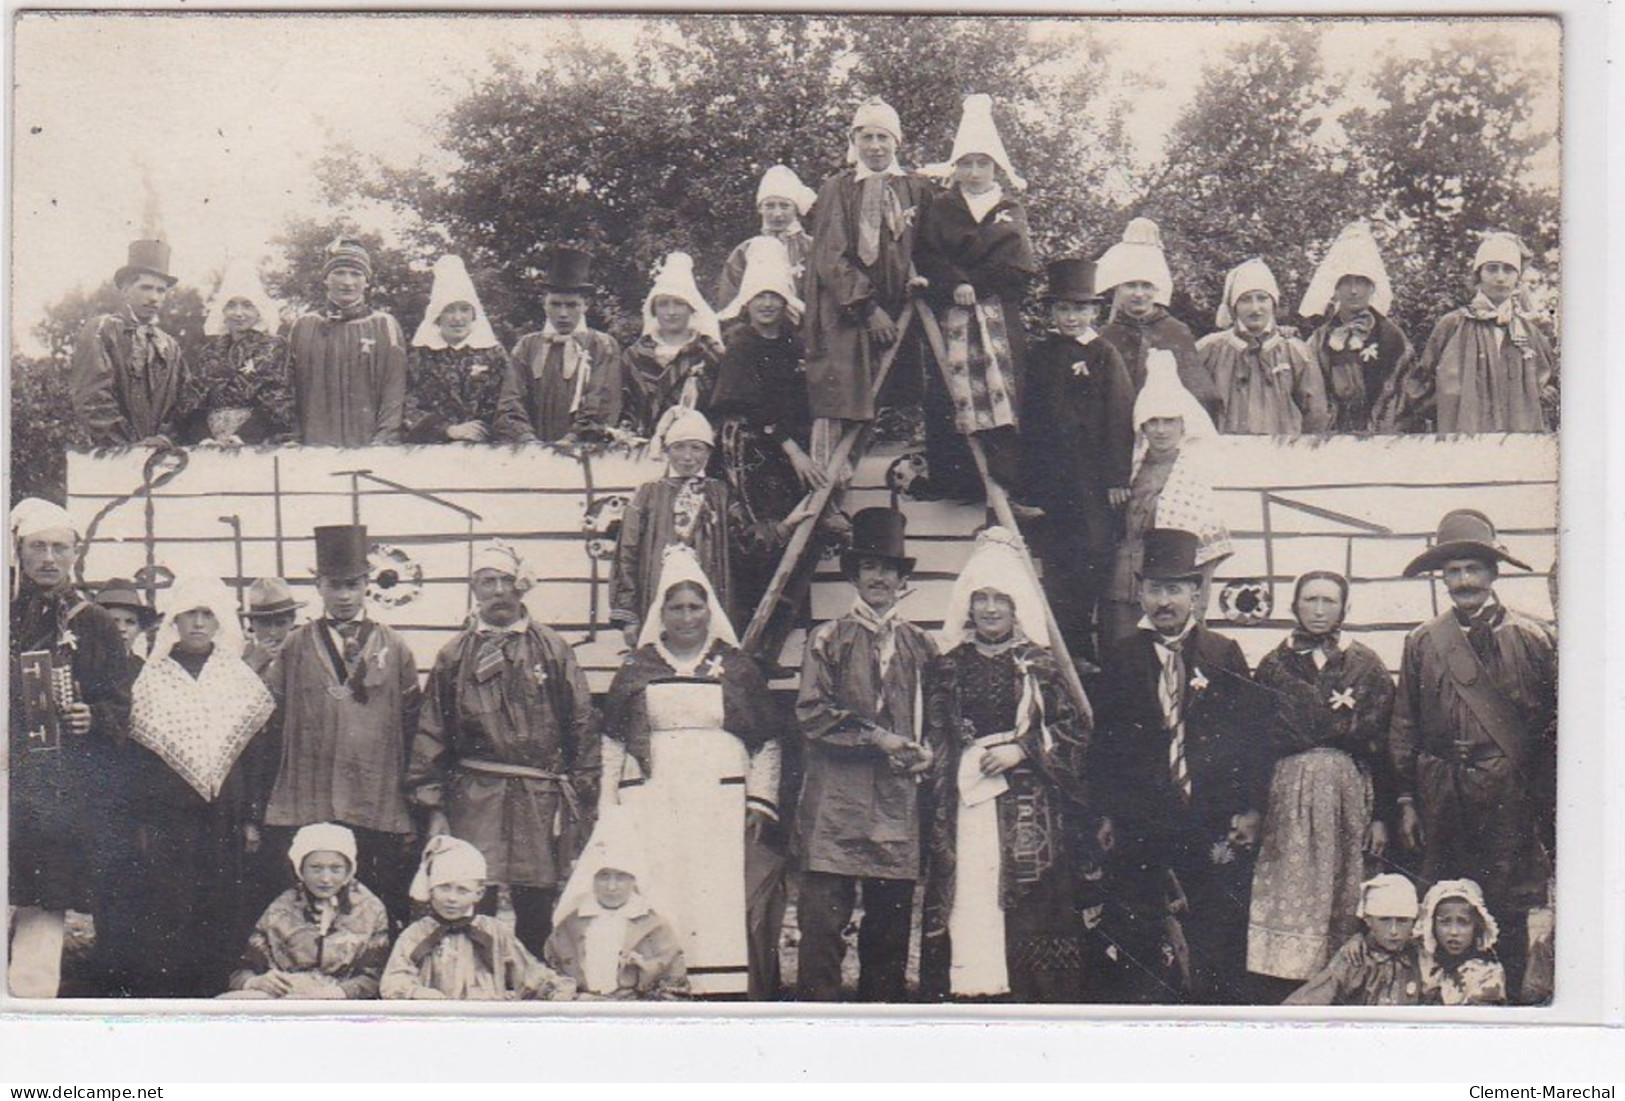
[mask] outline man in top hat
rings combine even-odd
[[[543,306],[547,321],[541,331],[523,335],[514,349],[498,400],[496,432],[499,438],[515,442],[555,442],[567,437],[587,441],[603,439],[622,417],[622,351],[612,336],[589,328],[586,315],[597,287],[592,283],[591,256],[580,249],[554,245],[544,256]]]
[[[115,273],[114,284],[123,305],[115,312],[88,319],[75,339],[70,384],[73,405],[94,446],[170,446],[184,411],[181,407],[188,373],[177,339],[157,326],[165,297],[178,280],[169,274],[170,248],[163,240],[138,240],[129,245],[128,262]]]
[[[1501,562],[1529,569],[1498,544],[1493,524],[1482,512],[1455,509],[1441,519],[1434,544],[1405,568],[1407,578],[1434,572],[1449,592],[1452,608],[1412,631],[1404,645],[1389,743],[1399,779],[1401,843],[1422,850],[1422,879],[1471,878],[1479,884],[1502,932],[1499,944],[1513,1001],[1519,998],[1527,940],[1525,928],[1529,910],[1541,904],[1551,872],[1550,845],[1554,839],[1557,655],[1554,629],[1547,623],[1504,606],[1493,591]]]
[[[1345,227],[1315,271],[1298,311],[1303,318],[1323,318],[1306,342],[1320,368],[1330,408],[1332,432],[1393,432],[1392,407],[1398,378],[1409,372],[1415,355],[1410,341],[1390,317],[1393,298],[1392,286],[1369,225],[1361,220]]]
[[[348,826],[356,835],[359,853],[355,876],[377,893],[398,925],[407,919],[407,888],[415,859],[414,830],[405,794],[405,767],[409,747],[418,730],[421,695],[416,665],[408,644],[395,630],[367,616],[365,601],[370,572],[367,530],[362,524],[315,527],[317,591],[323,606],[323,617],[293,629],[265,677],[279,705],[282,758],[265,814],[265,824],[283,831],[270,848],[285,852],[293,831],[310,823],[333,822]]]
[[[1509,233],[1489,233],[1482,240],[1472,261],[1473,297],[1469,303],[1444,315],[1435,325],[1411,373],[1402,378],[1395,421],[1400,431],[1426,431],[1430,427],[1441,434],[1551,431],[1558,404],[1558,362],[1550,344],[1535,322],[1520,286],[1529,254],[1521,239]]]
[[[838,1001],[845,946],[842,936],[861,884],[864,914],[859,933],[859,1000],[887,1003],[903,999],[915,880],[920,875],[921,845],[917,778],[933,760],[922,736],[916,699],[921,671],[937,651],[930,637],[899,614],[898,598],[915,561],[905,554],[903,515],[885,508],[870,508],[854,516],[851,548],[842,555],[842,570],[858,595],[847,614],[819,626],[808,639],[796,708],[797,719],[806,741],[806,769],[794,830],[794,855],[803,874],[797,908],[801,936],[797,996],[799,1000]]]
[[[1104,654],[1092,775],[1104,815],[1108,873],[1123,904],[1141,918],[1138,927],[1152,932],[1145,944],[1130,944],[1119,961],[1125,970],[1119,992],[1129,1000],[1155,1002],[1180,999],[1136,967],[1162,955],[1156,941],[1168,903],[1168,872],[1173,872],[1189,915],[1184,928],[1190,945],[1191,997],[1202,1002],[1235,1002],[1242,998],[1250,884],[1250,849],[1256,844],[1271,770],[1270,731],[1243,653],[1234,640],[1210,632],[1194,615],[1202,578],[1196,534],[1156,527],[1147,532],[1138,588],[1144,614],[1135,633]]]
[[[12,508],[10,519],[16,573],[10,612],[9,905],[16,908],[10,941],[8,983],[13,997],[48,998],[58,995],[66,910],[93,911],[109,825],[114,824],[108,797],[115,789],[118,747],[127,734],[133,673],[123,640],[109,612],[86,599],[74,586],[70,577],[81,548],[78,526],[61,507],[30,497]],[[99,943],[98,954],[104,956],[113,944]]]
[[[1134,437],[1133,410],[1135,391],[1118,351],[1096,329],[1106,300],[1094,288],[1095,264],[1083,259],[1061,259],[1049,265],[1046,300],[1053,331],[1030,346],[1021,409],[1024,481],[1023,497],[1044,512],[1035,541],[1044,564],[1042,583],[1071,653],[1092,658],[1099,654],[1093,642],[1094,615],[1116,546],[1121,540],[1121,518],[1113,509],[1128,497]]]
[[[597,804],[601,755],[590,690],[570,645],[557,632],[531,619],[522,599],[534,582],[528,567],[509,543],[496,539],[476,549],[470,581],[477,607],[471,623],[441,650],[433,666],[408,769],[408,787],[418,805],[435,809],[433,832],[447,832],[478,847],[488,863],[486,912],[495,913],[500,885],[507,885],[515,913],[517,937],[539,958],[551,930],[553,909],[571,866],[590,833]]]
[[[294,624],[298,609],[305,606],[307,602],[295,600],[288,582],[278,576],[256,579],[247,591],[247,608],[244,615],[249,627],[250,641],[242,660],[263,677],[282,649]]]
[[[158,616],[154,609],[142,598],[133,581],[123,578],[114,578],[106,582],[96,594],[95,603],[107,611],[117,627],[125,645],[133,670],[138,673],[144,663],[134,653],[134,647],[138,639],[157,622]]]
[[[756,208],[761,215],[759,235],[774,238],[785,245],[796,287],[801,283],[812,242],[800,220],[810,212],[818,194],[800,180],[798,175],[786,165],[776,164],[765,171],[756,193]],[[726,260],[717,285],[716,303],[731,303],[738,294],[747,268],[747,251],[752,238],[748,238],[735,247]]]
[[[877,98],[859,105],[848,130],[848,169],[824,180],[817,197],[805,289],[803,328],[810,410],[814,418],[813,459],[825,465],[846,422],[874,419],[873,380],[882,352],[895,342],[914,272],[912,260],[917,224],[935,189],[930,181],[899,166],[897,151],[903,137],[897,111]]]
[[[398,444],[401,439],[406,383],[407,346],[400,326],[393,316],[368,304],[367,294],[373,271],[370,255],[359,240],[341,236],[329,245],[322,272],[327,301],[319,308],[296,319],[288,338],[288,364],[295,395],[295,411],[301,441],[308,446],[356,447]]]

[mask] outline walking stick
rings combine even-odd
[[[1042,603],[1052,651],[1064,682],[1087,728],[1093,726],[1093,711],[1048,600],[1039,581],[1036,569],[1024,540],[1019,545],[1021,557],[1033,579],[1035,589]],[[1016,535],[1020,533],[1004,489],[992,478],[983,446],[975,434],[967,434],[965,438],[984,486],[987,500],[999,523]],[[939,371],[947,382],[947,349],[938,323],[926,303],[916,300],[913,307],[918,313]]]
[[[740,644],[741,650],[755,658],[779,604],[798,566],[810,546],[817,525],[836,490],[849,458],[873,422],[860,422],[847,427],[833,452],[826,470],[826,483],[814,491],[810,502],[812,514],[798,524],[787,544],[774,574],[748,625]],[[871,386],[871,401],[877,399],[887,379],[894,360],[902,346],[913,317],[913,311],[905,306],[895,341],[882,355]]]

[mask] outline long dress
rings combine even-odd
[[[405,421],[405,443],[424,444],[448,442],[447,428],[474,420],[485,425],[489,439],[495,439],[495,424],[500,394],[510,359],[500,345],[477,349],[466,346],[438,348],[414,347],[409,356]]]
[[[639,824],[650,867],[659,878],[658,892],[678,935],[693,992],[699,996],[771,996],[769,977],[760,973],[776,952],[778,929],[764,914],[774,903],[761,881],[769,869],[750,859],[745,838],[746,800],[754,800],[758,778],[769,774],[776,787],[777,724],[770,694],[753,660],[721,640],[714,642],[687,676],[660,644],[649,644],[629,654],[613,681],[605,706],[606,751],[606,781]]]
[[[1375,809],[1392,806],[1393,785],[1386,744],[1394,697],[1393,681],[1378,655],[1358,642],[1349,642],[1317,668],[1312,653],[1294,650],[1289,639],[1261,660],[1254,679],[1275,693],[1284,754],[1275,764],[1253,883],[1248,936],[1248,971],[1285,979],[1306,980],[1324,966],[1336,948],[1360,930],[1355,913],[1364,872],[1364,839]]]
[[[287,364],[287,343],[283,338],[253,329],[239,334],[224,333],[208,340],[187,382],[183,400],[187,412],[181,428],[181,442],[191,444],[233,434],[247,444],[284,442],[294,435],[294,397]]]
[[[999,648],[965,642],[927,665],[924,677],[926,737],[936,757],[929,784],[931,801],[922,948],[922,988],[928,997],[1009,995],[1017,1002],[1075,1002],[1081,999],[1082,927],[1075,902],[1077,857],[1068,833],[1080,817],[1087,738],[1049,652],[1027,641]],[[982,776],[978,766],[987,747],[1016,744],[1026,753],[1022,762],[992,781]]]

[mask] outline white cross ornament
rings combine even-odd
[[[1353,710],[1356,704],[1356,698],[1352,687],[1340,690],[1334,690],[1328,700],[1332,710]]]
[[[1192,671],[1194,674],[1189,682],[1192,690],[1199,693],[1208,687],[1210,682],[1201,671],[1198,667]]]
[[[360,343],[362,352],[369,355],[373,350],[376,343],[376,339],[371,337],[360,337]]]

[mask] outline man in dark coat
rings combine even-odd
[[[794,855],[802,875],[797,910],[801,935],[796,998],[805,1001],[838,1001],[845,948],[842,931],[851,918],[860,885],[864,912],[859,937],[859,999],[871,1003],[903,1000],[915,884],[921,869],[921,830],[917,777],[928,769],[933,756],[921,737],[916,699],[923,666],[937,654],[930,637],[899,614],[897,596],[914,563],[904,555],[904,517],[888,509],[875,507],[856,513],[851,548],[842,557],[843,570],[858,592],[852,611],[817,628],[807,644],[796,712],[806,744],[806,771],[794,828]]]
[[[1023,498],[1044,510],[1038,540],[1046,595],[1072,654],[1096,658],[1092,622],[1122,529],[1119,507],[1128,497],[1134,437],[1133,407],[1136,392],[1118,352],[1102,338],[1094,325],[1106,300],[1094,290],[1094,263],[1070,258],[1049,265],[1047,299],[1055,332],[1030,346],[1020,417],[1024,473]]]
[[[1471,878],[1479,884],[1501,930],[1497,948],[1506,967],[1510,999],[1517,1002],[1522,988],[1529,910],[1543,904],[1552,869],[1550,850],[1555,802],[1557,641],[1550,625],[1501,605],[1492,588],[1502,562],[1529,569],[1498,545],[1492,522],[1480,512],[1455,509],[1441,520],[1434,545],[1405,567],[1408,578],[1436,571],[1448,591],[1453,606],[1406,637],[1390,736],[1390,748],[1399,780],[1401,844],[1422,850],[1422,879]]]
[[[187,382],[187,369],[178,341],[156,324],[165,297],[178,280],[169,274],[170,248],[163,240],[139,240],[130,244],[127,264],[115,273],[114,284],[124,304],[118,312],[89,318],[75,340],[70,383],[73,407],[95,447],[170,446],[178,430],[183,395]]]
[[[1158,929],[1155,909],[1172,894],[1189,943],[1191,998],[1208,1003],[1238,1002],[1244,977],[1251,853],[1259,833],[1272,763],[1270,729],[1256,717],[1267,713],[1240,648],[1233,640],[1211,632],[1192,615],[1202,571],[1195,563],[1197,536],[1177,529],[1153,529],[1147,532],[1139,586],[1144,615],[1137,631],[1106,653],[1099,696],[1100,718],[1091,775],[1107,825],[1110,864],[1130,908],[1143,911],[1142,928]],[[1132,966],[1148,965],[1162,950],[1154,944],[1124,951]],[[1147,1001],[1169,1000],[1172,991],[1143,990]]]
[[[66,910],[92,911],[110,829],[117,829],[106,800],[115,786],[118,748],[128,729],[132,668],[118,629],[108,612],[83,596],[72,584],[71,571],[81,549],[78,528],[61,507],[30,497],[13,508],[10,519],[18,572],[10,612],[9,904],[16,909],[10,942],[9,991],[13,997],[50,998],[59,993]]]

